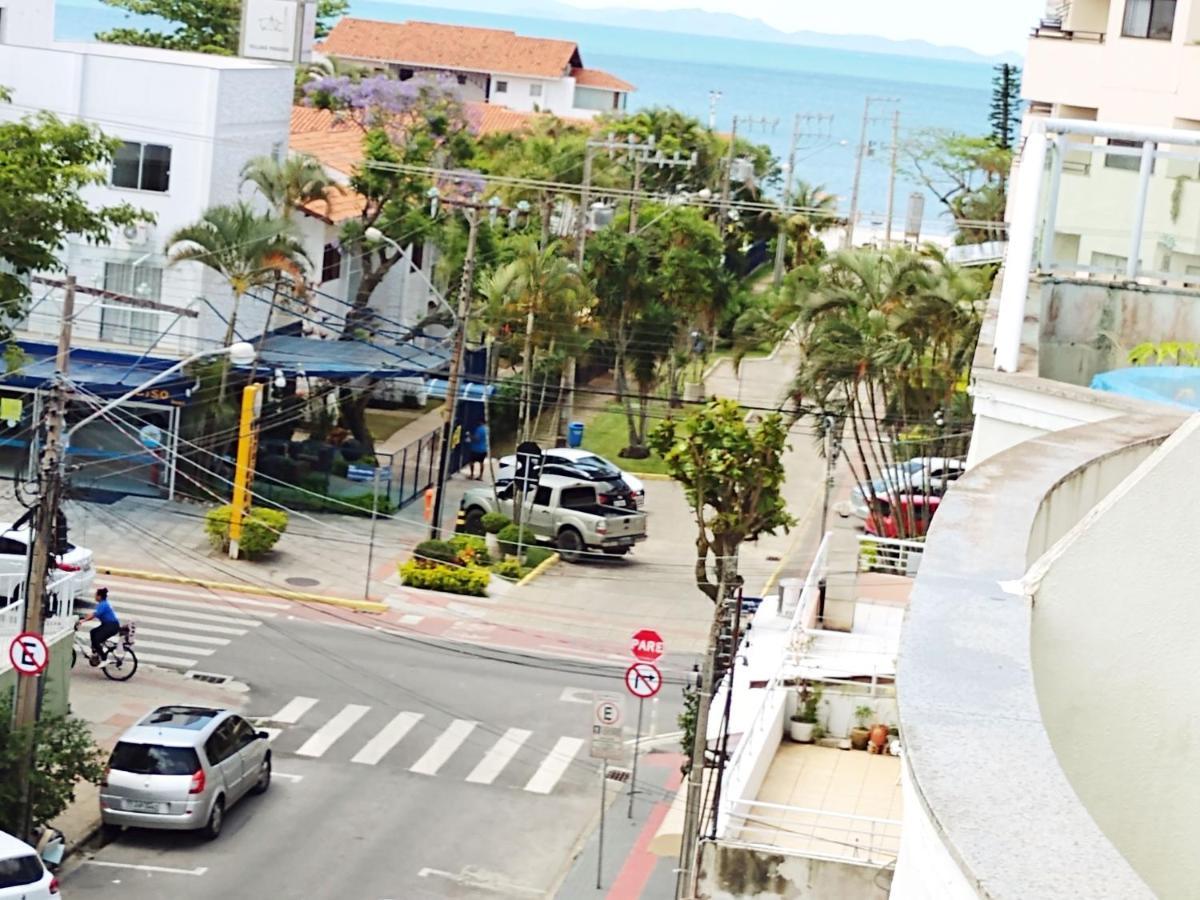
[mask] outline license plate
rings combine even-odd
[[[622,499],[617,499],[613,501],[613,506],[622,508],[626,507],[626,501]]]
[[[624,537],[617,540],[617,546],[632,546],[634,542],[633,538]]]
[[[156,813],[164,813],[166,804],[150,801],[126,800],[124,804],[126,810],[135,812]]]

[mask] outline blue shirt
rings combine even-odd
[[[480,424],[472,432],[469,444],[469,449],[473,452],[480,453],[484,453],[488,451],[488,429],[486,425]]]
[[[119,624],[118,618],[108,600],[104,598],[96,607],[94,611],[94,617],[103,623],[112,624]]]

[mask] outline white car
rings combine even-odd
[[[964,463],[959,459],[935,457],[918,457],[887,468],[872,484],[873,494],[886,499],[889,493],[904,494],[931,494],[940,496],[948,488],[949,484],[961,476],[965,470]],[[850,507],[853,515],[864,520],[869,516],[867,487],[864,481],[851,490]]]
[[[643,509],[645,502],[644,484],[635,476],[622,470],[605,458],[586,450],[567,448],[550,448],[543,452],[543,471],[547,474],[557,474],[597,483],[614,483],[619,480],[627,487],[636,508]],[[496,474],[497,484],[510,480],[515,476],[516,455],[499,458]]]
[[[9,526],[3,526],[4,530],[0,534],[0,575],[13,574],[25,574],[27,567],[27,559],[31,530],[27,527],[13,529]],[[56,559],[54,565],[61,573],[81,572],[76,586],[75,598],[90,597],[95,576],[93,554],[91,550],[68,543],[68,551]]]
[[[55,900],[60,897],[58,880],[45,867],[36,850],[31,846],[4,832],[0,832],[0,900]]]

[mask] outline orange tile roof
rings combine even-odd
[[[509,31],[414,21],[399,23],[342,17],[317,49],[325,55],[357,59],[377,60],[451,70],[556,78],[564,76],[570,67],[582,65],[575,42],[521,36]]]
[[[630,92],[636,89],[633,85],[607,72],[598,69],[577,67],[572,69],[572,75],[575,79],[578,86],[597,88],[623,92]]]
[[[354,191],[347,188],[340,192],[333,190],[329,191],[325,199],[310,202],[303,207],[307,213],[334,225],[338,225],[345,221],[361,216],[366,206],[365,198]]]

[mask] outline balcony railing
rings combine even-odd
[[[894,862],[899,852],[901,822],[897,820],[859,816],[801,807],[755,801],[734,801],[731,806],[731,837],[727,843],[769,853],[868,863],[882,866]]]
[[[859,570],[863,572],[881,572],[912,577],[916,577],[925,548],[924,541],[883,538],[861,533],[858,537],[859,547]]]
[[[48,586],[46,601],[47,613],[44,624],[43,632],[47,640],[52,640],[73,629],[75,622],[74,599],[84,573],[78,572],[62,572],[55,575]],[[24,573],[0,575],[0,638],[7,646],[7,640],[24,630],[25,624]],[[6,654],[0,661],[0,668],[8,666],[9,662]]]

